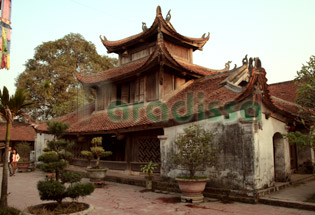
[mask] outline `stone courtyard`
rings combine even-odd
[[[104,188],[98,188],[89,196],[83,199],[78,200],[92,204],[95,208],[90,215],[111,214],[185,214],[215,214],[219,215],[224,214],[240,214],[244,215],[248,214],[269,214],[276,215],[280,214],[301,215],[306,215],[315,214],[315,212],[260,204],[247,204],[235,202],[224,202],[214,199],[206,199],[206,202],[201,204],[194,204],[180,203],[179,198],[180,194],[174,193],[162,194],[164,193],[145,192],[143,187],[107,182]],[[14,176],[9,178],[9,197],[8,201],[9,205],[17,208],[22,209],[28,206],[43,203],[40,199],[36,187],[37,181],[44,179],[44,173],[38,170],[34,172],[28,173],[19,173]],[[0,178],[2,178],[2,168],[0,168]]]

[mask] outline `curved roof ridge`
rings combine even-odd
[[[168,20],[166,20],[163,18],[160,6],[158,6],[156,16],[150,28],[147,28],[146,24],[143,21],[142,26],[143,32],[118,40],[114,41],[109,41],[105,36],[101,37],[100,35],[100,38],[103,44],[107,49],[109,53],[114,52],[120,50],[123,46],[127,46],[131,44],[136,43],[142,38],[142,39],[160,30],[164,33],[170,35],[177,37],[180,39],[184,40],[187,44],[189,44],[194,47],[196,47],[195,50],[198,49],[202,49],[202,48],[209,39],[210,37],[210,32],[206,37],[206,34],[203,34],[201,38],[195,38],[189,37],[179,34],[171,24],[170,22],[169,13],[166,19]]]

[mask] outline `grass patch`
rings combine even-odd
[[[7,207],[9,208],[0,208],[0,215],[17,215],[21,212],[17,209],[12,207]]]
[[[315,194],[313,194],[310,198],[306,200],[306,202],[315,203]]]

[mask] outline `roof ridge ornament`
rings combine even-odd
[[[227,61],[229,62],[225,63],[225,69],[223,69],[228,71],[230,69],[230,65],[232,61]]]
[[[146,32],[148,29],[145,22],[142,22],[142,28],[143,32]]]
[[[256,69],[261,68],[261,62],[259,58],[260,57],[255,57],[257,58],[254,58],[255,63],[255,67]]]
[[[156,16],[162,16],[161,7],[159,6],[157,6],[156,12]]]
[[[210,33],[209,31],[207,36],[206,38],[206,33],[203,34],[201,38],[204,39],[209,38],[210,34]]]
[[[167,21],[165,22],[170,22],[171,18],[171,12],[170,14],[171,10],[171,8],[168,12],[165,20]]]
[[[248,54],[246,54],[244,58],[242,60],[243,65],[248,64],[248,57],[247,59]]]
[[[102,39],[102,35],[98,36],[100,37],[101,41],[108,41],[108,40],[104,35]]]

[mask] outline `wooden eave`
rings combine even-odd
[[[88,76],[84,76],[76,72],[74,74],[77,79],[83,84],[87,86],[96,86],[100,84],[105,81],[113,82],[121,80],[144,72],[157,65],[166,65],[171,67],[177,70],[190,75],[196,78],[206,76],[207,74],[200,73],[191,69],[187,69],[183,63],[177,61],[169,52],[162,41],[158,41],[153,53],[149,56],[127,64],[103,72]],[[116,74],[120,72],[122,74]]]
[[[201,49],[209,39],[210,35],[205,36],[205,33],[202,38],[193,38],[184,36],[175,31],[171,24],[164,19],[162,15],[160,6],[158,6],[156,16],[154,21],[150,28],[140,33],[120,40],[114,41],[110,41],[105,38],[100,36],[100,38],[103,44],[107,49],[109,53],[121,53],[125,51],[129,47],[139,43],[139,41],[144,41],[148,38],[157,34],[161,31],[162,33],[167,35],[173,38],[178,44],[182,44],[186,46],[190,47],[194,50]]]

